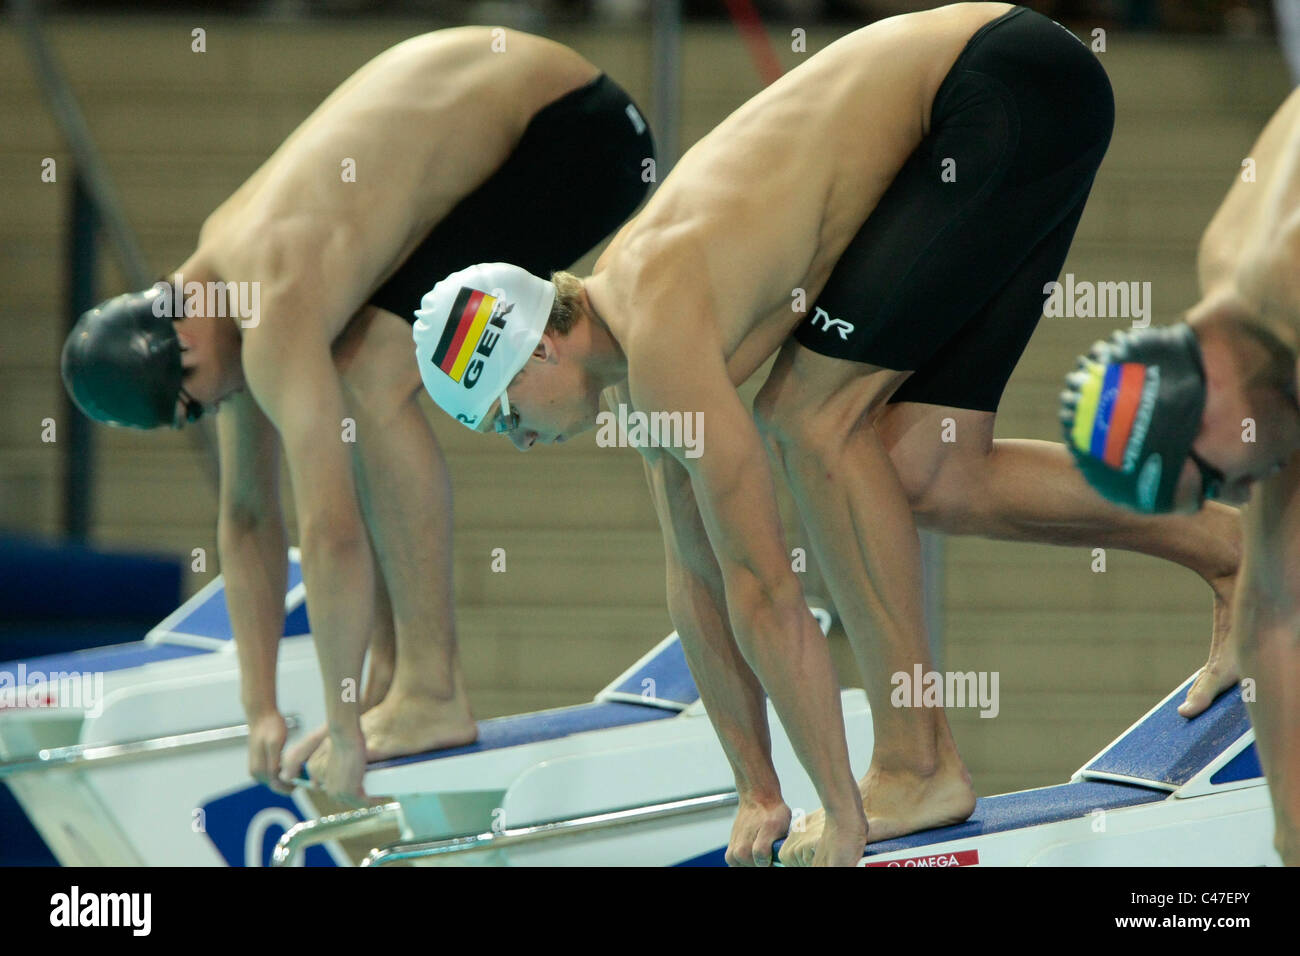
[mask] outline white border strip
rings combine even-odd
[[[619,702],[649,706],[677,712],[684,712],[690,705],[685,703],[653,697],[645,697],[629,692],[611,692],[607,694],[603,692],[596,698],[596,702]]]

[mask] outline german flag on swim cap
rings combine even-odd
[[[1198,341],[1189,326],[1182,324],[1170,327],[1117,332],[1109,342],[1097,342],[1068,377],[1061,398],[1061,415],[1066,442],[1089,483],[1108,500],[1147,514],[1172,511],[1177,483],[1199,428],[1205,400],[1205,382]]]
[[[471,266],[442,279],[423,298],[412,329],[416,355],[425,389],[442,409],[469,428],[476,429],[537,346],[546,327],[555,295],[555,285],[509,263],[490,263]]]
[[[450,317],[439,340],[431,361],[456,382],[460,382],[469,363],[470,357],[478,346],[498,299],[480,290],[461,287],[453,304]]]

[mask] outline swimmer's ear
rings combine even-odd
[[[558,357],[555,342],[550,333],[546,332],[542,336],[532,353],[532,358],[548,363],[552,363],[556,361]]]

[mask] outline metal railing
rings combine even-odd
[[[80,315],[96,303],[96,237],[101,230],[106,234],[128,284],[133,288],[145,288],[153,277],[84,116],[44,34],[36,0],[9,0],[8,6],[35,73],[37,84],[72,157],[72,185],[69,230],[65,247],[66,295],[64,306],[65,333],[70,330]],[[66,537],[80,542],[87,539],[92,516],[94,473],[94,427],[64,395],[61,443],[65,455],[62,526]],[[210,424],[185,429],[193,447],[203,455],[205,470],[216,487],[216,442]]]
[[[298,823],[285,832],[276,843],[270,863],[274,867],[292,866],[299,854],[309,847],[331,840],[345,839],[393,826],[402,804],[395,801],[376,806],[332,814]]]
[[[225,746],[248,737],[250,731],[248,724],[236,724],[165,736],[103,744],[79,744],[39,750],[35,755],[0,761],[0,778],[11,775],[61,769],[81,769],[89,766],[100,767],[117,763],[174,755],[178,751],[195,751]],[[293,730],[299,727],[298,715],[285,716],[286,728]]]
[[[431,841],[399,841],[371,851],[361,865],[365,867],[389,865],[410,860],[455,854],[483,852],[565,836],[572,836],[731,807],[738,803],[738,794],[733,790],[712,793],[660,803],[626,808],[525,826]]]

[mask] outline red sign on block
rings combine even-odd
[[[978,849],[883,861],[867,862],[863,865],[867,867],[948,867],[978,865],[979,861]]]

